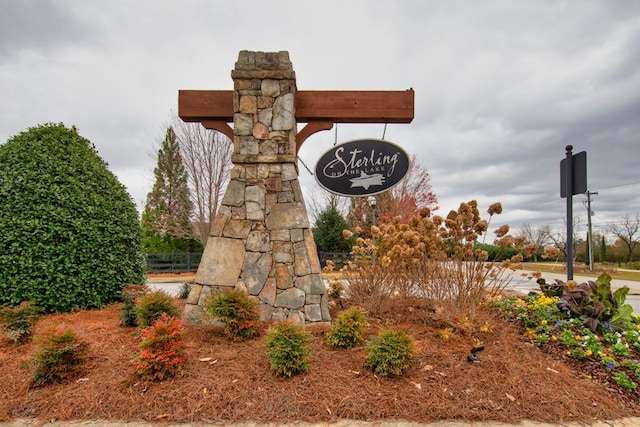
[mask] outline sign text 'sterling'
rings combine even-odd
[[[365,196],[377,194],[390,189],[401,181],[407,173],[409,165],[409,157],[403,149],[395,144],[385,140],[373,139],[359,139],[346,142],[336,146],[322,155],[315,167],[315,175],[318,182],[322,187],[333,193],[345,196]]]

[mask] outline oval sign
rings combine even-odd
[[[395,144],[385,140],[375,139],[357,139],[335,146],[320,157],[315,168],[315,176],[318,183],[327,190],[338,195],[349,196],[363,196],[374,195],[390,189],[399,183],[406,174],[409,167],[409,157],[403,149]]]

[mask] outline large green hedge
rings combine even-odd
[[[79,308],[100,307],[119,299],[124,283],[143,283],[145,262],[141,244],[141,230],[135,206],[125,188],[107,168],[107,164],[99,157],[93,145],[78,134],[75,128],[70,129],[61,124],[47,124],[32,128],[13,137],[5,144],[0,146],[0,305],[14,306],[25,300],[33,301],[45,310],[63,312]]]

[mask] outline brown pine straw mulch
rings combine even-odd
[[[407,305],[407,311],[371,321],[370,334],[376,333],[382,326],[399,325],[407,328],[415,339],[419,354],[405,376],[394,378],[377,377],[364,366],[365,346],[349,350],[334,350],[325,343],[328,326],[312,327],[314,351],[310,372],[287,379],[278,378],[271,373],[264,345],[265,324],[259,338],[246,342],[234,343],[224,336],[219,327],[185,326],[189,354],[184,376],[145,386],[132,375],[136,329],[119,326],[121,304],[114,304],[105,309],[47,316],[38,323],[36,332],[61,324],[71,328],[90,344],[90,357],[84,375],[76,381],[35,389],[30,387],[32,368],[27,365],[36,350],[33,343],[15,347],[7,338],[0,339],[0,420],[27,418],[66,420],[155,421],[170,422],[332,422],[340,419],[375,420],[403,419],[408,421],[427,422],[444,419],[451,420],[519,422],[524,419],[547,422],[592,422],[640,415],[638,393],[627,393],[600,379],[587,379],[580,367],[563,360],[561,354],[551,355],[528,343],[516,325],[500,319],[497,313],[488,313],[487,318],[494,326],[492,330],[477,336],[487,348],[479,356],[483,362],[470,364],[466,360],[475,337],[453,334],[444,341],[437,331],[442,328],[428,308]]]

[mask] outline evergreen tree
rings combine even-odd
[[[335,205],[331,204],[325,210],[320,213],[317,221],[316,226],[313,230],[314,239],[318,250],[328,252],[350,252],[353,242],[343,238],[342,231],[349,228],[349,224],[341,214]]]
[[[145,246],[149,252],[166,252],[194,250],[194,246],[200,246],[192,240],[193,232],[191,221],[192,205],[188,183],[188,178],[174,130],[171,126],[167,128],[166,134],[158,153],[157,165],[154,171],[155,180],[152,190],[148,195],[142,218]]]

